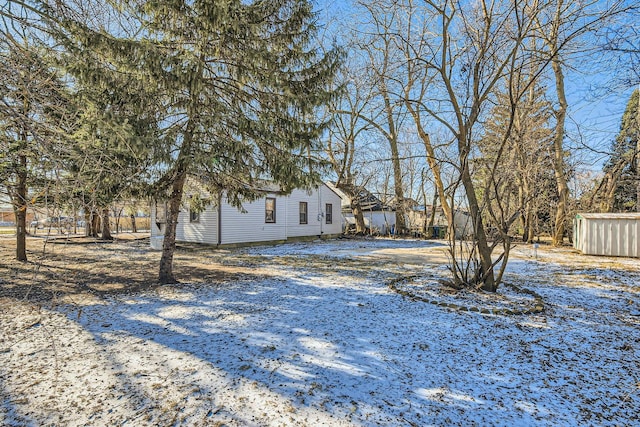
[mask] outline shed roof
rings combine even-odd
[[[633,220],[640,220],[640,213],[579,213],[576,215],[578,218],[593,219],[603,219],[614,220],[618,219]]]
[[[394,209],[383,202],[378,198],[363,187],[351,185],[347,186],[344,186],[349,188],[351,193],[355,194],[363,211],[394,211]],[[332,189],[335,193],[339,195],[343,202],[343,210],[350,212],[350,198],[345,192],[337,188],[335,182],[327,181],[326,183],[328,187]]]

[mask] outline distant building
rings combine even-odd
[[[395,228],[395,209],[385,204],[378,198],[363,187],[352,187],[350,192],[357,195],[358,201],[362,210],[366,227],[372,232],[383,234],[388,234]],[[341,200],[341,212],[346,228],[355,227],[355,219],[352,211],[351,204],[352,199],[343,191],[337,188],[335,182],[327,182],[326,185],[339,195]]]

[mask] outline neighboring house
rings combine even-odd
[[[357,194],[358,200],[362,209],[366,227],[372,232],[376,232],[382,234],[387,234],[391,232],[395,226],[395,210],[381,201],[375,196],[364,188],[359,188],[351,192]],[[327,181],[326,185],[336,193],[341,198],[341,212],[346,227],[355,226],[355,221],[351,206],[351,199],[347,194],[336,187],[335,183]]]
[[[190,211],[187,202],[180,212],[176,232],[176,241],[200,243],[215,245],[239,245],[257,242],[282,242],[292,239],[300,239],[312,237],[331,237],[341,234],[342,228],[340,213],[340,197],[322,183],[319,187],[309,192],[297,189],[288,195],[283,195],[275,186],[270,185],[260,190],[265,196],[255,201],[243,203],[243,209],[239,210],[228,203],[224,195],[219,200],[214,200],[201,212]],[[158,247],[165,232],[166,210],[166,203],[158,201],[151,206],[151,233],[152,247]],[[211,198],[210,194],[197,194],[204,199]],[[187,198],[191,195],[186,191]]]
[[[414,233],[421,233],[424,227],[424,225],[428,223],[432,213],[433,206],[430,205],[425,207],[424,205],[414,205],[408,212],[408,227]],[[454,212],[454,219],[456,239],[463,239],[471,236],[473,232],[471,218],[469,213],[457,208]],[[447,227],[447,219],[442,207],[436,207],[434,217],[433,230],[429,230],[430,234],[425,237],[437,237],[444,238]]]
[[[593,255],[620,256],[627,257],[640,257],[640,213],[578,213],[574,220],[574,235],[573,246],[584,254]]]

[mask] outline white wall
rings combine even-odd
[[[595,214],[591,217],[586,214],[584,216],[578,215],[574,225],[574,247],[585,254],[615,256],[640,257],[640,215],[634,219],[633,215],[613,214],[609,216]]]
[[[321,185],[319,189],[321,200],[321,209],[324,215],[322,219],[322,233],[325,235],[336,235],[341,234],[343,229],[341,209],[341,197],[326,185]],[[332,222],[327,225],[325,208],[327,203],[332,204]]]
[[[244,203],[242,212],[229,204],[223,198],[218,219],[218,207],[209,205],[201,214],[198,222],[190,222],[188,209],[182,208],[179,215],[176,231],[176,240],[181,241],[214,244],[235,244],[270,241],[282,241],[292,237],[331,235],[341,234],[340,197],[325,185],[321,185],[319,189],[308,193],[303,190],[295,190],[287,196],[270,193],[255,201]],[[276,198],[276,223],[265,223],[266,197]],[[155,223],[155,206],[152,206],[152,237],[164,235],[164,226],[159,230]],[[300,202],[306,202],[308,211],[307,224],[300,224]],[[326,203],[333,204],[333,216],[331,224],[326,224]],[[218,220],[221,221],[221,235],[218,239]]]
[[[244,212],[240,211],[223,200],[221,218],[222,223],[221,232],[221,244],[234,244],[250,242],[271,241],[286,240],[286,204],[282,198],[271,194],[253,202],[243,203]],[[276,197],[276,223],[265,223],[265,201],[266,197]]]
[[[183,207],[179,213],[178,222],[176,229],[176,241],[182,241],[197,242],[211,244],[218,244],[217,208],[213,206],[209,206],[206,210],[200,213],[198,221],[191,222],[188,208]]]
[[[395,211],[363,211],[365,226],[381,234],[386,234],[390,233],[390,229],[395,225]],[[345,221],[355,225],[354,213],[346,212],[341,214]]]

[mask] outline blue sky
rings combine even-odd
[[[594,149],[590,154],[588,149],[581,152],[579,156],[587,159],[583,168],[599,170],[606,155],[598,152],[607,151],[619,130],[622,115],[633,90],[640,82],[633,87],[628,83],[621,84],[621,76],[628,77],[631,73],[624,69],[624,60],[604,58],[600,53],[592,53],[586,60],[571,62],[565,69],[565,79],[566,91],[569,103],[569,115],[567,123],[568,146],[590,147]],[[320,20],[339,19],[346,25],[352,14],[351,1],[337,0],[315,0],[316,8],[320,13]],[[553,90],[553,83],[551,79],[547,84]],[[632,18],[629,25],[638,25]],[[555,99],[552,92],[550,98]],[[613,63],[623,64],[613,66]]]

